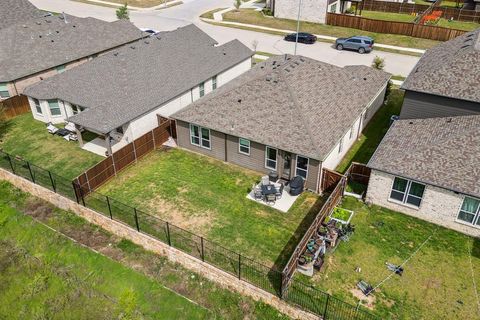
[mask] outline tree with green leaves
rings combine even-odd
[[[122,19],[129,20],[129,14],[127,6],[127,3],[124,4],[124,5],[120,7],[116,10],[116,14],[117,18],[121,20]]]
[[[241,0],[235,0],[234,2],[234,6],[236,9],[237,10],[240,8],[241,4]]]

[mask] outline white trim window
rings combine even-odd
[[[308,172],[309,158],[297,155],[296,158],[296,176],[300,176],[304,178],[304,180],[306,180],[308,175]]]
[[[465,196],[462,206],[459,211],[459,213],[457,219],[472,225],[480,226],[480,200],[473,198]]]
[[[199,96],[202,97],[205,95],[205,85],[203,81],[201,84],[200,82],[199,89]]]
[[[0,98],[9,98],[10,96],[10,94],[8,90],[8,84],[6,83],[0,83]]]
[[[390,195],[390,200],[404,204],[405,204],[419,208],[422,201],[425,189],[425,185],[409,180],[397,177],[395,177]]]
[[[50,114],[53,116],[61,116],[61,111],[59,103],[60,102],[56,99],[51,99],[47,100],[50,111]]]
[[[250,140],[245,139],[243,138],[239,138],[239,153],[246,155],[250,155]]]
[[[267,146],[266,145],[265,154],[265,167],[268,169],[275,170],[276,172],[277,166],[277,149]]]
[[[40,103],[40,101],[38,99],[34,98],[32,98],[32,100],[34,104],[36,111],[36,113],[42,115],[43,113],[42,114],[42,109]]]
[[[190,141],[192,145],[194,145],[207,149],[211,149],[211,147],[210,130],[206,128],[200,127],[196,125],[190,124]]]
[[[217,77],[216,75],[212,77],[212,90],[218,89],[217,88]]]

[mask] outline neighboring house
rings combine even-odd
[[[372,171],[366,196],[368,202],[398,211],[474,236],[480,236],[480,169],[479,165],[480,151],[480,115],[441,118],[399,120],[394,122],[368,164]]]
[[[123,20],[112,22],[107,22],[92,18],[80,18],[64,15],[32,19],[26,22],[15,24],[0,30],[0,100],[21,94],[27,86],[62,72],[80,64],[100,54],[146,36],[130,22]]]
[[[158,126],[157,117],[159,112],[166,116],[179,110],[211,91],[223,85],[251,68],[252,51],[236,39],[218,47],[216,41],[194,25],[189,25],[173,31],[163,32],[115,50],[71,70],[41,82],[26,89],[24,94],[28,96],[34,118],[44,122],[61,123],[67,120],[82,128],[97,134],[104,140],[99,147],[110,154],[123,146]]]
[[[320,185],[322,168],[334,169],[360,134],[373,115],[383,103],[389,74],[366,66],[347,66],[343,68],[300,56],[285,55],[273,57],[261,63],[215,92],[211,93],[183,110],[172,115],[177,121],[177,144],[182,147],[260,172],[276,171],[281,178],[288,179],[298,175],[305,178],[307,188],[321,193]]]
[[[404,119],[458,116],[480,114],[480,28],[427,50],[401,87],[405,90],[405,96],[400,118]]]
[[[47,13],[38,9],[32,4],[27,0],[1,0],[0,19],[0,29],[8,27],[15,24],[21,24],[29,21],[33,19],[42,17],[46,15]]]
[[[326,21],[327,12],[336,13],[341,13],[345,9],[350,8],[350,2],[347,2],[339,0],[301,0],[302,4],[300,10],[300,20],[305,21],[319,23],[325,23]],[[275,17],[278,18],[297,20],[298,14],[299,1],[287,0],[271,0],[268,4],[269,8],[273,12]]]

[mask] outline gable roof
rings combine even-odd
[[[0,38],[2,42],[0,49],[0,82],[9,82],[30,75],[110,49],[114,48],[146,36],[129,21],[123,20],[112,22],[107,22],[92,18],[79,18],[66,15],[66,19],[61,15],[29,20],[21,24],[16,24],[0,30]]]
[[[390,78],[390,74],[364,66],[349,66],[342,68],[301,56],[286,55],[273,57],[264,62],[258,64],[252,69],[172,116],[177,119],[243,138],[319,160],[323,160],[360,115],[369,102],[373,100]]]
[[[95,130],[100,133],[107,133],[124,124],[162,105],[212,77],[251,57],[253,52],[237,40],[232,41],[220,46],[215,46],[216,41],[192,24],[173,31],[162,32],[152,37],[138,41],[101,56],[89,62],[27,88],[24,94],[39,99],[59,99],[88,108],[88,109],[68,119],[74,123]]]
[[[32,4],[27,0],[1,0],[0,21],[0,29],[8,27],[14,24],[20,24],[28,21],[32,19],[41,17],[45,15],[45,13],[38,9]]]
[[[476,102],[480,102],[480,92],[479,88],[480,80],[480,28],[474,31],[466,33],[456,38],[441,44],[428,50],[421,58],[403,84],[402,89],[409,90]]]
[[[383,139],[380,145],[368,164],[370,168],[437,186],[469,195],[480,197],[480,167],[478,166],[480,154],[480,116],[463,116],[448,118],[438,118],[403,120],[396,120]]]

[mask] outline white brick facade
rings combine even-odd
[[[381,171],[372,170],[366,197],[366,202],[378,205],[393,210],[400,212],[452,229],[472,236],[480,236],[480,229],[461,222],[456,220],[464,198],[464,195],[445,189],[429,185],[426,185],[422,201],[418,209],[389,200],[391,190],[395,176]]]

